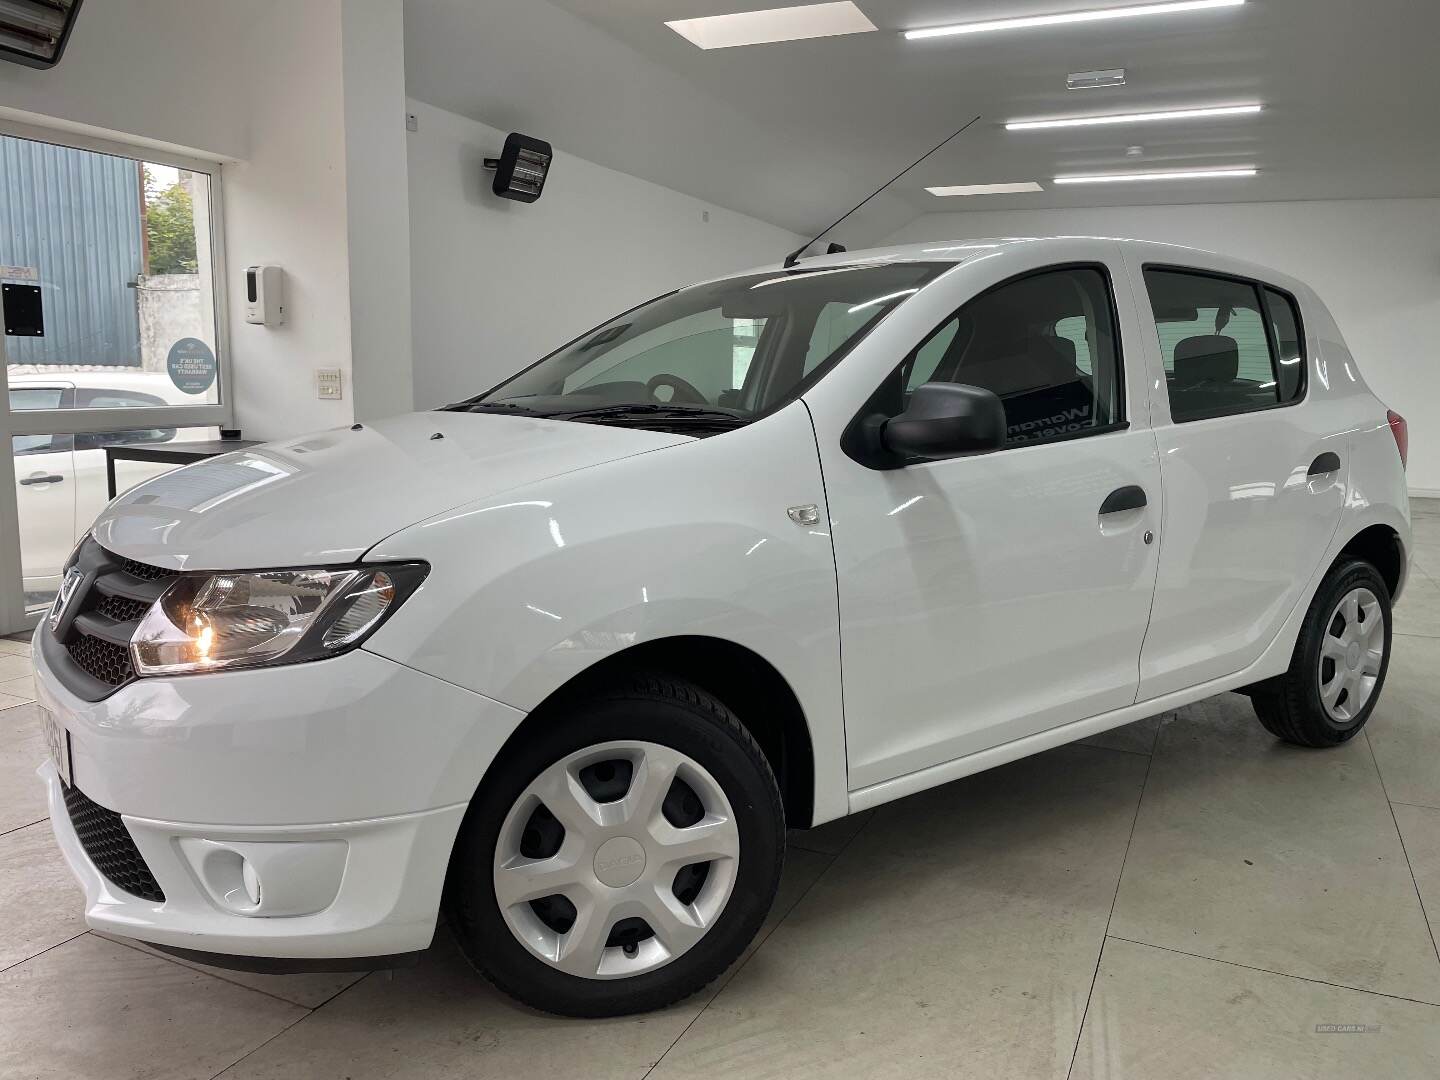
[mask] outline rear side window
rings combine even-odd
[[[1004,283],[975,298],[939,327],[907,357],[895,375],[895,392],[884,411],[892,416],[902,411],[916,387],[934,381],[973,385],[995,392],[1005,406],[1009,445],[1019,445],[1068,438],[1106,428],[1122,419],[1119,358],[1108,277],[1099,269],[1085,266],[1054,269]]]
[[[1167,269],[1146,269],[1145,279],[1155,318],[1173,421],[1180,422],[1258,410],[1296,400],[1303,392],[1304,367],[1298,317],[1288,296],[1247,281]],[[1277,363],[1276,348],[1286,362]]]
[[[1298,400],[1304,393],[1305,360],[1303,335],[1297,307],[1290,297],[1274,289],[1265,288],[1265,298],[1267,309],[1273,329],[1275,345],[1278,350],[1278,389],[1281,403]]]

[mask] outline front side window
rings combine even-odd
[[[1273,292],[1275,304],[1262,299],[1260,288],[1248,281],[1166,269],[1145,269],[1145,279],[1156,323],[1173,421],[1182,422],[1258,410],[1295,400],[1303,391],[1303,361],[1278,365],[1271,344],[1272,332],[1287,360],[1301,361],[1298,320],[1288,298]],[[1282,377],[1276,367],[1289,369]]]
[[[743,424],[791,399],[830,364],[837,360],[889,313],[949,267],[947,263],[890,263],[756,274],[683,289],[637,308],[589,333],[484,395],[446,408],[459,411],[515,412],[567,420],[620,424],[704,434]]]
[[[966,304],[913,350],[876,394],[868,411],[893,416],[903,412],[913,391],[929,381],[973,385],[996,393],[1006,410],[1008,445],[1019,445],[1073,437],[1106,428],[1122,419],[1121,372],[1109,282],[1104,271],[1087,266],[1062,268],[1031,275],[995,287]]]

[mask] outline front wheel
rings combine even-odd
[[[657,675],[638,677],[554,714],[545,728],[528,733],[499,760],[469,809],[452,860],[447,906],[461,946],[470,961],[498,987],[534,1008],[567,1015],[596,1017],[658,1009],[702,989],[738,957],[762,924],[778,885],[784,850],[784,814],[777,785],[764,753],[734,715],[720,701],[682,680]]]
[[[1364,726],[1377,702],[1388,668],[1392,636],[1390,594],[1383,579],[1373,565],[1356,559],[1333,568],[1319,587],[1301,630],[1288,673],[1249,689],[1253,706],[1263,726],[1281,740],[1308,747],[1334,746],[1349,740]]]

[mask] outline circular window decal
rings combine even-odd
[[[214,353],[204,341],[190,336],[176,341],[170,349],[167,358],[167,368],[170,379],[177,389],[187,394],[197,395],[206,393],[216,381],[217,363]]]

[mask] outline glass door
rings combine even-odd
[[[0,348],[6,383],[0,399],[0,633],[32,627],[53,599],[67,555],[108,501],[106,446],[121,443],[159,443],[214,438],[230,421],[217,165],[55,133],[42,132],[0,121]],[[117,461],[118,491],[174,466]]]

